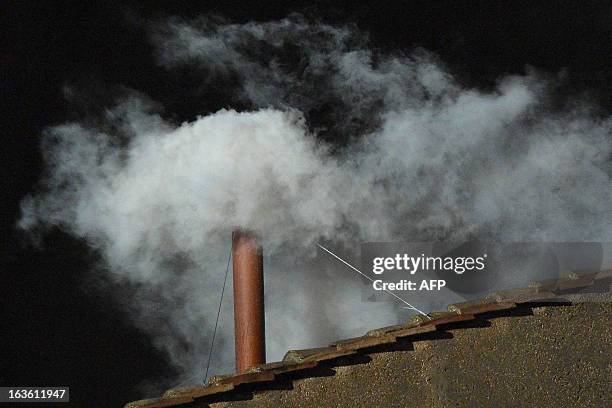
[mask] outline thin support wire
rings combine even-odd
[[[370,277],[359,270],[352,265],[341,258],[328,249],[319,244],[317,244],[318,247],[350,268],[372,282],[375,281]],[[415,311],[426,317],[430,320],[433,320],[428,314],[422,311],[398,296],[390,290],[382,289],[387,293],[399,300],[407,306],[407,308]]]
[[[232,253],[230,248],[230,252],[228,258],[223,285],[220,298],[216,320],[213,333],[210,349],[209,348],[209,353],[204,379],[204,385],[206,383],[208,376],[214,345],[217,330],[219,321],[222,304],[225,289],[229,270]]]

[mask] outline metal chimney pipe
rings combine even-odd
[[[234,304],[235,339],[236,371],[240,373],[254,366],[265,363],[265,326],[264,301],[263,252],[253,232],[238,230],[233,232],[232,240],[233,278]]]

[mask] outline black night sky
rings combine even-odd
[[[9,1],[2,4],[1,84],[2,154],[2,238],[0,256],[2,279],[0,348],[3,354],[0,375],[0,385],[69,385],[74,407],[120,406],[126,402],[144,397],[139,385],[168,375],[172,369],[145,334],[133,328],[125,315],[122,296],[129,296],[130,290],[102,279],[92,266],[96,255],[83,243],[60,231],[51,232],[37,248],[15,229],[21,198],[34,190],[44,168],[39,150],[40,132],[46,127],[101,107],[68,106],[61,91],[67,83],[96,96],[99,103],[112,102],[112,89],[122,86],[138,90],[165,105],[165,114],[177,122],[227,106],[223,90],[213,91],[204,98],[197,97],[190,72],[170,73],[157,66],[141,22],[170,15],[190,17],[212,13],[236,22],[277,20],[294,11],[329,22],[354,22],[361,29],[369,32],[376,47],[408,50],[421,46],[438,54],[466,85],[487,88],[501,75],[524,72],[527,65],[554,74],[561,72],[566,76],[555,104],[567,104],[576,96],[593,100],[606,113],[612,112],[612,6],[607,1],[507,1],[423,0],[364,3],[323,1],[295,2],[265,0],[251,3],[242,1],[152,2],[146,5],[136,1],[72,2]]]

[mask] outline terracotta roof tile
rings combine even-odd
[[[598,280],[608,279],[612,278],[612,269],[608,269],[610,270],[606,270],[598,272],[595,276],[595,279]]]
[[[394,331],[400,330],[406,327],[403,325],[391,325],[393,326],[389,326],[371,330],[366,333],[366,336],[382,336]]]
[[[216,376],[211,379],[213,385],[219,385],[232,384],[233,386],[237,386],[243,384],[257,383],[264,382],[273,381],[275,377],[273,372],[266,371],[260,372],[254,372],[223,376]]]
[[[189,397],[179,397],[175,398],[160,398],[143,400],[127,403],[124,408],[160,408],[176,406],[183,404],[192,402],[194,400]]]
[[[496,311],[508,310],[512,309],[516,307],[516,303],[512,302],[495,302],[480,300],[476,301],[459,303],[452,304],[448,306],[449,311],[455,312],[461,314],[469,314],[474,315]]]
[[[395,337],[391,336],[369,336],[364,336],[351,339],[343,340],[333,343],[340,350],[358,350],[395,342]]]
[[[539,292],[544,292],[548,291],[558,293],[556,292],[565,291],[571,289],[576,289],[591,286],[596,276],[592,274],[586,275],[578,275],[575,273],[570,273],[569,275],[563,278],[530,283],[530,287],[535,289]]]
[[[318,361],[316,362],[330,361],[339,358],[356,354],[353,350],[346,349],[344,350],[338,350],[326,353],[321,353],[308,358],[308,360]]]
[[[299,350],[291,350],[286,353],[283,359],[284,362],[293,363],[316,361],[327,361],[356,353],[350,350],[338,350],[338,348],[334,346],[318,348]]]
[[[403,338],[411,336],[415,336],[436,331],[437,329],[435,325],[427,325],[429,326],[406,327],[390,333],[392,335],[396,338]]]
[[[276,375],[291,373],[305,370],[309,369],[314,368],[318,365],[318,361],[308,361],[300,363],[294,364],[289,364],[285,363],[280,367],[273,370],[273,373]]]
[[[514,289],[495,292],[486,297],[487,300],[492,300],[496,302],[505,302],[524,303],[533,302],[552,299],[558,297],[555,293],[547,291],[541,291],[536,288],[530,287],[531,288]]]
[[[184,387],[180,387],[168,390],[164,393],[163,397],[166,398],[191,397],[193,399],[222,393],[230,391],[234,389],[234,384],[220,384],[218,385],[198,386]]]
[[[329,352],[336,351],[336,347],[323,347],[321,348],[316,348],[297,350],[289,350],[283,358],[283,362],[291,362],[296,363],[304,361],[309,357],[314,355],[321,354]]]
[[[421,315],[416,315],[412,317],[411,324],[418,326],[427,326],[432,325],[437,327],[441,325],[458,322],[473,320],[474,316],[472,315],[458,314],[455,312],[435,312],[430,314],[431,319]]]

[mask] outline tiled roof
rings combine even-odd
[[[209,403],[232,400],[239,394],[241,389],[267,388],[277,382],[298,377],[316,376],[316,368],[338,365],[378,349],[392,349],[393,344],[400,340],[413,342],[435,338],[435,332],[442,332],[451,326],[455,328],[468,327],[471,320],[484,317],[499,317],[511,314],[515,309],[530,304],[558,299],[580,290],[599,283],[605,284],[612,280],[612,269],[588,274],[572,274],[560,279],[534,283],[527,288],[507,290],[493,293],[483,299],[448,305],[447,312],[434,312],[430,314],[431,320],[418,314],[405,324],[379,328],[367,332],[364,336],[336,341],[326,347],[301,350],[291,350],[286,353],[282,361],[264,364],[253,368],[244,373],[212,377],[207,385],[175,388],[167,391],[161,398],[142,400],[128,403],[124,408],[154,408],[190,406],[193,402]]]

